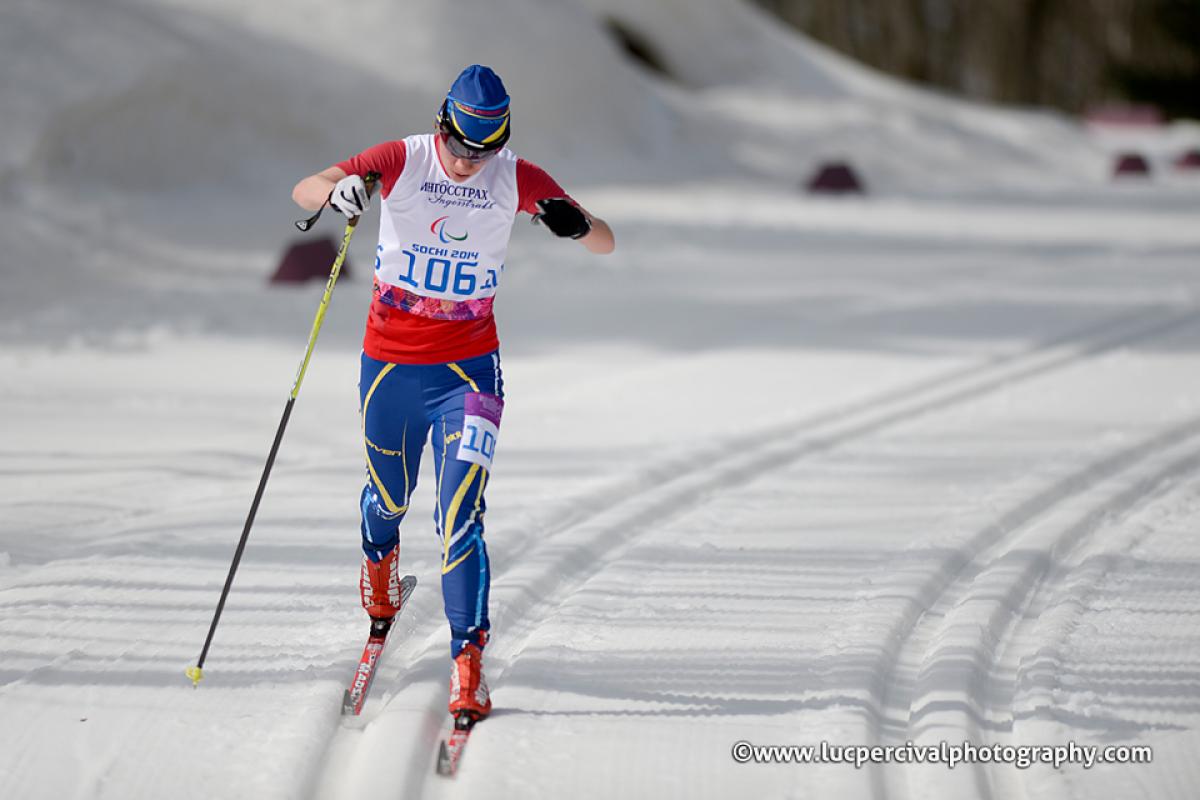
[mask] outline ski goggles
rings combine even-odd
[[[496,148],[488,150],[473,150],[443,129],[439,134],[443,143],[453,157],[477,163],[486,162],[497,154],[501,148]]]

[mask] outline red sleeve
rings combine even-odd
[[[518,157],[516,171],[519,210],[532,215],[541,212],[536,204],[538,200],[553,198],[566,198],[574,202],[551,176],[538,166]]]
[[[381,176],[382,196],[387,197],[402,173],[406,159],[406,150],[404,141],[390,141],[378,144],[350,158],[334,165],[348,174],[356,174],[364,177],[369,172],[378,172]]]

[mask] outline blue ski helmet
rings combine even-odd
[[[473,151],[482,152],[497,150],[504,146],[510,135],[510,99],[499,76],[487,66],[471,65],[462,71],[453,84],[437,116],[438,128]]]

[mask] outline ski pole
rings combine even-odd
[[[346,257],[350,241],[361,217],[356,216],[347,221],[340,248],[334,261],[309,337],[306,351],[297,373],[280,421],[255,494],[216,609],[197,663],[186,670],[186,674],[197,687],[203,676],[202,668],[205,661],[235,575],[244,551],[252,525],[288,422],[315,346],[337,280]],[[368,173],[364,180],[369,196],[380,176],[376,173]],[[310,228],[323,209],[324,204],[308,222],[302,230]]]

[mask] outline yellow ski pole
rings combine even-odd
[[[344,263],[351,239],[361,217],[353,217],[347,222],[340,247],[331,269],[324,293],[315,317],[304,356],[297,373],[254,497],[215,612],[197,663],[186,670],[186,674],[197,687],[203,676],[202,669],[244,550],[253,523],[281,442],[310,360],[331,299],[334,287]],[[380,176],[375,173],[369,173],[364,180],[369,196]],[[297,223],[297,227],[304,231],[312,227],[322,210],[318,210],[316,214],[307,220]]]

